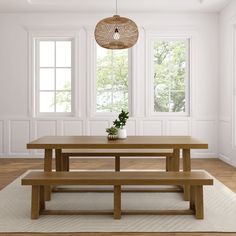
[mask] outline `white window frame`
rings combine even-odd
[[[28,33],[29,51],[28,61],[29,69],[29,76],[28,80],[29,86],[29,100],[28,113],[31,117],[40,118],[53,118],[57,117],[66,118],[81,117],[81,111],[76,109],[79,102],[80,107],[82,106],[81,101],[78,102],[80,95],[77,94],[77,86],[79,83],[76,78],[79,77],[77,73],[77,69],[80,68],[80,64],[77,63],[77,52],[79,44],[77,40],[80,40],[80,34],[79,29],[75,31],[61,31],[50,29],[52,30],[38,30],[30,29]],[[71,112],[39,112],[39,101],[38,103],[39,98],[37,94],[39,90],[39,85],[36,71],[37,65],[36,66],[37,61],[36,54],[36,40],[50,40],[54,41],[67,40],[71,40],[72,44],[71,45],[71,102]]]
[[[74,86],[74,65],[73,61],[74,43],[73,38],[61,37],[41,37],[39,38],[35,38],[35,106],[36,116],[38,117],[51,116],[49,117],[60,116],[64,116],[62,117],[68,116],[72,116],[74,113],[74,94],[73,90]],[[39,62],[40,58],[39,57],[39,43],[43,41],[49,41],[53,42],[66,41],[71,41],[71,68],[70,66],[71,72],[71,91],[70,89],[71,95],[71,112],[55,112],[57,111],[51,112],[41,112],[39,111],[40,103],[39,99],[40,95],[39,76],[39,71],[40,67]],[[54,91],[54,96],[57,91],[54,88],[53,93]],[[56,72],[54,76],[54,80],[56,80]],[[56,66],[53,67],[56,71]],[[53,56],[56,57],[56,54]]]
[[[97,44],[95,40],[93,32],[92,33],[90,29],[88,33],[89,37],[88,48],[88,71],[89,81],[87,94],[88,94],[87,100],[89,105],[88,115],[91,117],[103,118],[104,117],[113,117],[117,116],[118,112],[97,112],[97,95],[96,84],[97,56]],[[133,99],[132,92],[133,94],[132,84],[133,78],[132,67],[133,49],[128,49],[128,108],[129,114],[131,117],[133,113],[132,109]]]
[[[178,33],[174,30],[166,32],[150,31],[147,32],[146,45],[146,54],[147,68],[146,75],[147,79],[146,96],[146,115],[154,117],[190,117],[192,114],[191,106],[192,108],[192,95],[193,97],[192,91],[193,65],[193,33],[189,33],[183,32]],[[154,72],[154,49],[153,51],[155,41],[158,40],[179,40],[188,42],[188,48],[186,57],[188,58],[187,64],[187,68],[185,80],[185,93],[186,103],[185,112],[154,112],[154,77],[153,79]]]

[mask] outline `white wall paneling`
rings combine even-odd
[[[236,166],[236,105],[236,101],[235,99],[236,95],[235,91],[236,91],[236,50],[236,1],[231,1],[229,5],[221,12],[219,21],[220,25],[220,69],[219,92],[219,136],[218,140],[219,144],[219,155],[222,160],[232,165]]]
[[[87,103],[88,105],[86,110],[87,114],[85,114],[89,117],[95,117],[96,115],[99,116],[99,113],[96,113],[96,54],[96,42],[94,37],[93,28],[91,27],[87,28],[87,71],[88,75],[87,80]]]
[[[141,121],[142,130],[142,134],[145,135],[161,135],[165,134],[163,133],[164,127],[163,128],[164,121],[162,120],[150,120],[152,121],[148,120],[144,120],[146,121]]]
[[[3,155],[4,150],[3,152],[4,142],[3,144],[4,137],[4,133],[3,122],[4,121],[0,120],[0,155]]]
[[[27,14],[23,13],[7,14],[0,14],[0,27],[1,31],[0,44],[0,69],[1,73],[0,84],[0,101],[5,101],[0,103],[0,155],[5,157],[33,155],[38,154],[34,151],[28,152],[25,148],[27,141],[46,135],[105,135],[105,129],[111,125],[116,116],[99,116],[94,113],[95,108],[94,99],[94,48],[93,29],[98,20],[105,17],[104,14],[60,13],[47,13]],[[132,52],[132,116],[128,122],[127,127],[128,135],[190,135],[198,137],[209,143],[210,149],[192,154],[209,156],[209,153],[217,155],[217,141],[218,95],[217,91],[218,85],[218,78],[217,74],[218,68],[218,14],[210,13],[147,13],[133,13],[127,14],[139,25],[140,37]],[[61,34],[68,35],[74,35],[76,44],[75,49],[76,62],[75,71],[75,113],[73,117],[49,117],[41,118],[34,116],[33,106],[34,98],[32,94],[33,84],[33,73],[31,69],[32,53],[29,49],[31,36],[43,33],[52,35]],[[175,116],[153,116],[150,111],[152,107],[150,101],[152,90],[150,86],[149,57],[147,42],[150,33],[175,36],[184,35],[192,37],[190,86],[191,106],[190,116],[179,117]],[[225,116],[232,117],[226,112]],[[227,86],[222,83],[222,87]]]
[[[217,120],[196,120],[191,122],[193,123],[192,127],[192,135],[195,137],[208,143],[208,150],[194,150],[193,152],[197,157],[197,155],[203,157],[209,157],[216,156],[218,152],[218,143],[217,145],[218,131]]]
[[[30,121],[28,120],[11,120],[9,123],[9,154],[12,155],[22,154],[23,155],[28,155],[29,151],[26,149],[26,145],[30,140]]]
[[[106,135],[105,129],[108,127],[109,127],[109,121],[97,120],[93,120],[89,121],[89,134],[92,135]]]
[[[36,122],[36,137],[38,138],[42,136],[50,136],[57,135],[57,130],[56,132],[57,125],[56,127],[57,123],[56,120],[40,120]]]
[[[190,135],[191,131],[190,133],[190,125],[188,120],[169,120],[169,134],[172,135],[182,135],[186,136]]]
[[[83,127],[83,122],[81,121],[64,121],[63,124],[63,134],[66,135],[82,135],[84,134]]]
[[[222,140],[223,141],[219,143],[219,151],[222,156],[226,157],[226,159],[230,160],[230,156],[233,154],[231,152],[232,148],[232,143],[231,136],[229,136],[229,133],[231,133],[231,124],[228,122],[220,121],[219,124],[219,128],[220,140]]]
[[[44,136],[51,136],[58,135],[59,132],[57,130],[58,126],[57,125],[57,121],[55,120],[38,120],[37,122],[36,120],[35,131],[35,138],[38,138]],[[41,150],[37,150],[33,152],[37,155],[39,154],[43,154],[43,151]]]
[[[129,120],[127,123],[126,127],[127,131],[127,135],[136,135],[136,121],[134,120]]]

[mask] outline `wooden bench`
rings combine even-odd
[[[32,191],[31,214],[31,219],[37,219],[40,214],[113,214],[115,219],[120,219],[122,214],[159,214],[163,215],[178,214],[182,215],[185,214],[195,214],[197,219],[204,219],[203,204],[203,185],[213,185],[213,179],[206,173],[201,171],[187,172],[42,172],[32,171],[22,179],[22,185],[32,185]],[[45,201],[44,190],[45,186],[49,186],[51,185],[110,185],[114,186],[114,207],[113,211],[78,211],[46,210],[45,207]],[[190,208],[187,210],[174,210],[152,211],[121,211],[121,186],[126,185],[189,185],[191,190],[190,193]]]
[[[63,149],[60,153],[56,153],[56,167],[57,171],[69,171],[70,167],[69,166],[69,158],[72,157],[115,157],[115,169],[116,171],[120,171],[120,157],[166,157],[166,170],[169,171],[178,171],[179,169],[179,153],[177,153],[172,149],[147,149],[143,150],[131,149]]]

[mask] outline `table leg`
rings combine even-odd
[[[183,149],[183,171],[187,172],[191,171],[191,166],[190,153],[190,149]],[[190,199],[190,187],[189,185],[185,185],[184,188],[184,200],[187,201]]]
[[[52,170],[52,149],[45,149],[44,162],[44,171],[47,172],[51,172]],[[51,197],[51,186],[45,186],[45,199],[46,201],[50,201]]]
[[[120,156],[115,156],[115,171],[120,171]]]
[[[69,156],[63,156],[62,159],[62,171],[69,171]]]
[[[61,149],[57,149],[55,150],[56,158],[55,160],[56,164],[56,171],[62,171],[62,154],[60,153],[62,153]]]
[[[170,171],[170,158],[172,157],[166,156],[166,172]]]

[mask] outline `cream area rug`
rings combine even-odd
[[[31,188],[28,186],[21,186],[21,181],[22,175],[0,192],[0,232],[40,232],[44,233],[69,232],[236,232],[236,194],[216,179],[214,179],[214,186],[204,187],[205,215],[205,220],[196,220],[193,215],[174,216],[142,215],[130,215],[122,216],[122,220],[114,220],[111,215],[83,216],[66,216],[44,215],[37,220],[30,220]],[[47,209],[88,210],[112,210],[113,206],[113,197],[112,193],[54,193],[51,201],[46,203]],[[183,201],[182,193],[122,193],[122,209],[131,210],[147,209],[151,210],[166,209],[187,209],[190,203]]]

